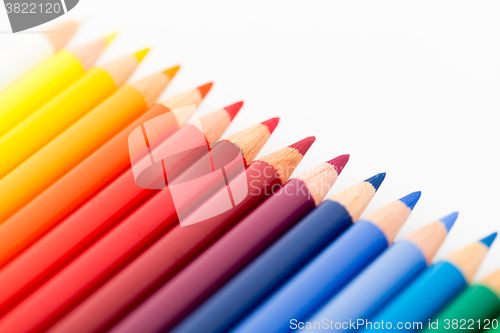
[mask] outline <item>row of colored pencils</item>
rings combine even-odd
[[[468,287],[497,234],[492,234],[453,253],[431,265],[434,257],[459,215],[451,213],[393,242],[420,198],[420,192],[413,192],[361,217],[384,180],[385,173],[377,174],[325,199],[350,158],[343,154],[291,177],[316,138],[307,137],[260,158],[259,153],[279,123],[278,117],[265,120],[220,140],[244,103],[238,102],[189,121],[212,87],[210,82],[159,102],[155,102],[177,73],[178,65],[132,83],[126,82],[149,51],[144,49],[94,68],[94,63],[114,37],[114,33],[73,49],[63,49],[79,26],[72,20],[54,28],[54,33],[38,35],[31,45],[8,51],[9,56],[1,60],[0,97],[0,306],[0,332],[217,332],[286,332],[294,329],[347,331],[353,329],[375,330],[380,323],[408,331],[435,330],[497,328],[500,311],[500,270],[474,285]],[[175,158],[165,159],[169,152],[176,152]],[[180,150],[188,144],[196,149]],[[185,186],[196,179],[196,186]]]

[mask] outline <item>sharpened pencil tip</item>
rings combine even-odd
[[[180,66],[175,66],[173,67],[168,69],[162,72],[166,75],[171,79],[174,77],[180,68]]]
[[[386,175],[386,173],[380,173],[376,175],[365,180],[365,182],[369,182],[375,189],[375,191],[377,191],[384,180]]]
[[[117,36],[118,32],[113,32],[115,33],[112,33],[104,37],[104,41],[106,46],[108,46],[113,40],[116,36]]]
[[[270,133],[272,134],[275,129],[277,126],[279,122],[279,117],[275,117],[267,120],[261,123],[262,124],[268,127]]]
[[[211,89],[213,85],[213,82],[211,82],[197,88],[202,96],[202,98],[206,98],[205,97]]]
[[[140,51],[139,51],[134,54],[138,61],[141,62],[148,53],[150,49],[149,48],[145,48],[147,49],[144,49]]]
[[[439,221],[441,221],[445,227],[448,232],[449,232],[458,217],[459,213],[458,212],[454,212],[440,219]]]
[[[302,156],[304,156],[316,139],[314,136],[310,136],[310,137],[305,138],[291,145],[288,147],[296,149]]]
[[[231,121],[233,120],[235,116],[236,116],[242,107],[244,103],[243,101],[240,101],[224,108],[225,109],[229,116]]]
[[[411,193],[404,197],[400,199],[398,199],[402,202],[412,210],[415,206],[416,204],[419,200],[421,196],[421,192],[420,191],[416,191],[416,192]]]
[[[350,155],[348,154],[343,154],[345,155],[341,155],[329,161],[327,161],[327,163],[334,166],[338,176],[339,175],[340,175],[345,166],[349,160]]]
[[[488,247],[490,247],[493,242],[495,239],[497,235],[497,232],[495,232],[490,235],[480,240],[480,241]]]

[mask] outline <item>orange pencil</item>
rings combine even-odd
[[[151,107],[173,77],[173,68],[153,75],[121,88],[98,106],[92,110],[20,165],[0,181],[0,222],[4,221],[78,163]]]
[[[208,91],[210,84],[209,84],[182,93],[167,99],[153,107],[79,164],[6,221],[0,227],[0,267],[10,260],[65,217],[89,198],[131,166],[128,147],[128,137],[133,130],[145,122],[170,111],[192,104],[198,106]],[[191,115],[190,109],[185,108],[178,111],[173,111],[172,126],[168,133],[162,132],[165,137],[171,134],[171,130],[175,130],[186,122]],[[158,142],[149,141],[153,147],[163,138],[159,135]]]

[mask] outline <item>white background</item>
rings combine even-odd
[[[373,210],[412,191],[422,190],[422,197],[400,236],[455,210],[460,210],[460,217],[437,257],[444,255],[500,228],[498,208],[500,181],[499,135],[500,85],[500,3],[493,1],[470,2],[452,1],[367,1],[345,2],[321,1],[176,1],[144,0],[140,1],[82,0],[67,16],[86,17],[85,24],[71,44],[76,45],[115,30],[121,33],[106,52],[100,63],[151,45],[152,50],[132,80],[179,63],[182,68],[161,99],[212,80],[214,88],[200,108],[200,113],[207,113],[242,99],[246,104],[226,134],[231,134],[271,117],[280,115],[281,123],[262,152],[261,156],[310,135],[315,135],[317,140],[301,165],[299,172],[343,153],[351,153],[351,159],[332,191],[337,191],[382,171],[387,172],[386,180],[367,211]],[[495,244],[479,273],[479,278],[500,267],[500,244]],[[0,30],[10,30],[3,8],[0,12]],[[11,34],[1,33],[1,41],[13,39]],[[45,31],[50,23],[31,30]],[[15,38],[20,41],[24,34],[16,34]]]

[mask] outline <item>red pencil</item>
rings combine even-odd
[[[168,187],[149,200],[133,213],[123,220],[120,224],[43,285],[0,320],[0,331],[20,331],[43,330],[69,311],[93,291],[104,283],[126,264],[132,260],[176,222],[176,217],[166,221],[156,218],[173,207],[172,198],[161,194],[169,191]],[[235,147],[241,147],[241,151],[245,160],[250,162],[255,156],[268,138],[278,122],[277,117],[266,122],[251,127],[226,139],[226,144],[232,143]],[[192,166],[179,175],[179,179],[193,170],[196,175],[198,170]],[[169,140],[179,133],[182,129],[172,136]]]
[[[117,325],[111,332],[155,332],[169,329],[208,297],[286,231],[320,203],[338,177],[336,170],[342,170],[345,158],[341,157],[342,165],[335,165],[336,159],[323,163],[291,180],[242,220],[233,228],[168,282]]]
[[[9,309],[37,287],[48,279],[99,238],[139,204],[149,196],[153,195],[157,190],[144,189],[137,186],[133,177],[133,173],[130,169],[106,187],[90,200],[68,217],[60,224],[0,271],[0,279],[8,288],[0,288],[0,312],[4,312]],[[201,117],[199,120],[205,132],[205,136],[214,139],[220,137],[241,106],[241,102],[226,108]],[[219,121],[218,125],[213,123]]]
[[[65,317],[51,329],[51,332],[89,332],[102,331],[106,329],[163,283],[187,264],[226,231],[244,215],[252,209],[286,181],[291,175],[313,142],[314,138],[307,138],[303,140],[257,160],[251,163],[244,173],[231,180],[230,184],[245,183],[249,191],[244,200],[228,212],[216,216],[203,222],[185,227],[177,225],[129,265],[93,294],[72,312]],[[225,189],[221,189],[196,210],[200,216],[205,212],[210,212],[212,207],[222,207],[227,197]]]

